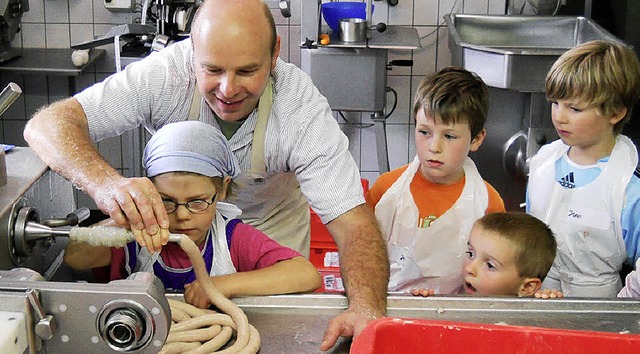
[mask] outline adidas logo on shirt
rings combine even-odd
[[[572,172],[571,172],[564,177],[562,178],[557,182],[563,187],[566,188],[575,188],[574,173]]]

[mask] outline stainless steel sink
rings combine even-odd
[[[621,41],[591,20],[583,17],[519,16],[505,16],[450,14],[443,16],[449,31],[449,47],[452,54],[453,64],[477,73],[489,86],[525,92],[544,92],[544,82],[546,74],[556,59],[567,50],[579,44],[592,40],[601,39],[617,42]]]

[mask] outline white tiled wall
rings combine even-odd
[[[399,5],[392,7],[385,1],[376,1],[373,22],[384,22],[389,25],[415,26],[421,39],[421,49],[409,52],[389,52],[389,59],[413,59],[414,67],[394,67],[388,74],[388,85],[398,93],[398,106],[388,120],[387,131],[389,158],[391,169],[407,163],[415,154],[412,129],[411,100],[418,83],[424,76],[451,62],[447,41],[447,29],[443,25],[443,14],[452,13],[505,14],[505,0],[399,0]],[[140,15],[135,13],[112,13],[105,9],[102,0],[29,0],[30,10],[22,16],[22,30],[12,42],[12,47],[51,48],[69,48],[71,44],[81,43],[103,35],[113,26],[133,22]],[[0,117],[2,142],[25,146],[22,133],[25,123],[40,107],[70,95],[67,77],[33,74],[9,74],[0,72],[0,86],[4,87],[9,82],[14,81],[23,88],[24,95]],[[367,114],[349,114],[349,123],[335,115],[350,140],[350,149],[362,172],[363,177],[373,181],[379,176],[373,128],[366,128],[371,121]],[[278,9],[273,10],[276,20],[278,33],[282,36],[281,58],[300,66],[300,52],[298,48],[300,35],[300,0],[291,0],[292,18],[283,18]],[[125,175],[131,175],[133,165],[139,161],[132,161],[132,133],[99,143],[99,149],[108,160]],[[108,54],[75,80],[78,90],[87,87],[114,72],[113,46],[102,46]],[[137,5],[143,1],[137,0]]]

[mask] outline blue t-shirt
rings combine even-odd
[[[636,261],[640,256],[640,224],[634,219],[634,215],[640,215],[640,167],[637,167],[635,172],[626,188],[625,197],[625,202],[622,210],[621,221],[622,231],[627,253],[627,258],[626,262],[633,267]],[[590,183],[597,178],[602,171],[610,157],[601,158],[595,165],[584,166],[576,164],[570,160],[566,154],[555,162],[555,180],[565,188],[578,188]],[[529,194],[527,190],[526,201],[526,210],[528,214],[530,210]]]

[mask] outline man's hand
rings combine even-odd
[[[350,307],[346,311],[329,321],[321,346],[321,350],[328,350],[333,346],[339,336],[357,336],[367,324],[377,318],[384,317],[386,310],[387,288],[389,277],[389,263],[386,248],[372,209],[368,205],[362,204],[337,217],[326,225],[337,244],[340,255],[340,266]]]
[[[89,134],[89,124],[83,108],[76,98],[71,97],[54,103],[36,113],[25,127],[23,135],[28,144],[48,166],[70,181],[77,187],[90,195],[100,210],[107,214],[121,227],[130,228],[139,244],[148,248],[150,252],[159,251],[162,245],[168,241],[169,220],[160,197],[152,182],[146,178],[124,178],[100,155]]]
[[[128,178],[118,175],[112,175],[89,192],[100,210],[106,213],[121,227],[130,228],[140,246],[146,247],[152,253],[160,251],[162,246],[168,242],[169,232],[169,220],[161,198],[153,184],[148,178]]]
[[[362,311],[358,311],[350,308],[330,320],[324,335],[320,348],[322,351],[326,351],[332,348],[340,336],[346,337],[353,336],[354,339],[360,334],[369,323],[378,318],[383,316],[374,315],[372,312]]]

